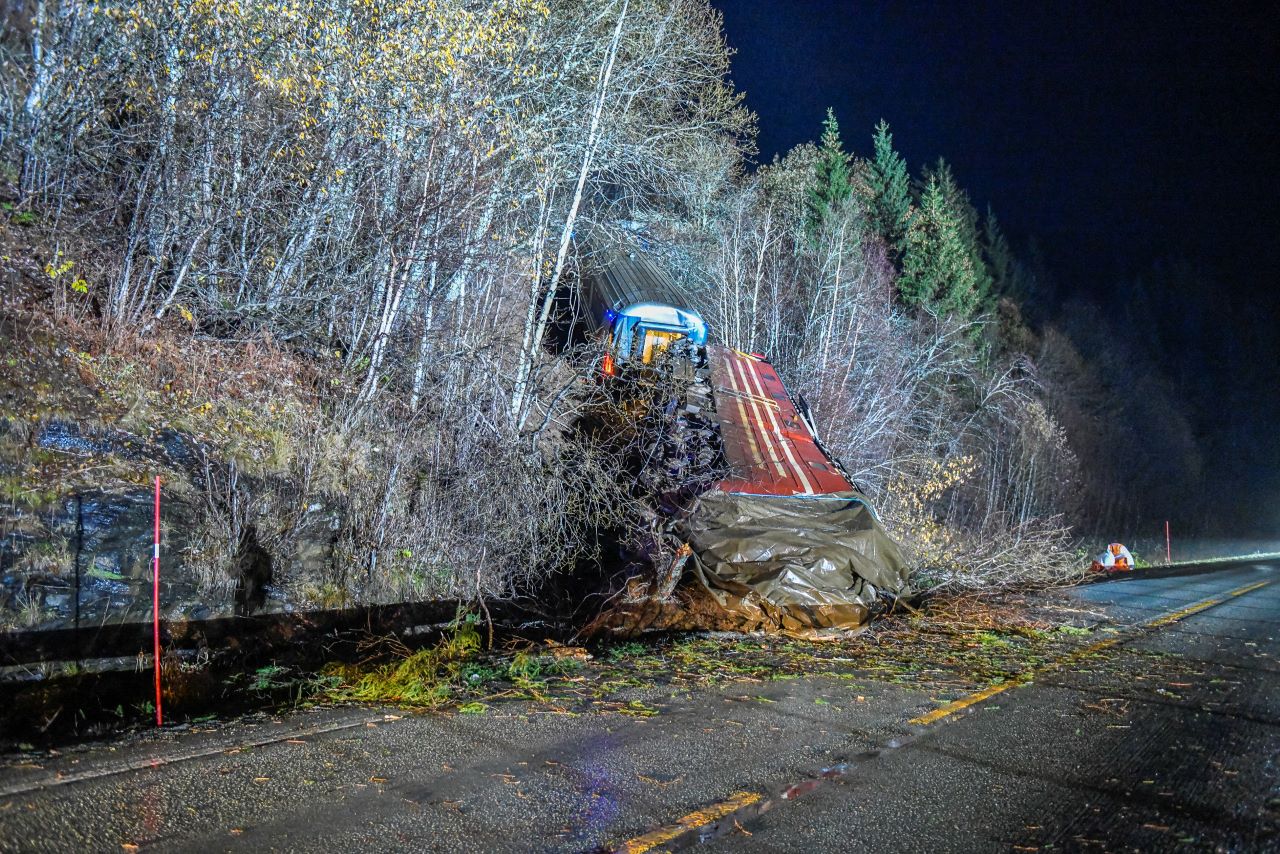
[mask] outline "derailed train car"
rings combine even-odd
[[[808,635],[844,630],[865,622],[881,593],[898,596],[908,593],[907,572],[900,550],[884,530],[870,504],[819,441],[810,421],[796,406],[772,365],[762,356],[707,343],[708,327],[698,314],[682,304],[681,293],[656,260],[637,249],[610,255],[582,280],[592,324],[608,346],[603,373],[615,376],[624,366],[666,364],[659,356],[676,348],[699,366],[692,382],[710,387],[698,400],[710,399],[720,447],[730,474],[704,490],[670,522],[671,529],[687,546],[680,550],[684,578],[672,597],[640,598],[621,603],[605,617],[601,627],[618,632],[688,628],[759,630]]]
[[[707,340],[708,330],[704,321],[696,312],[680,306],[680,294],[673,281],[656,261],[638,250],[618,250],[596,257],[591,273],[583,280],[588,323],[604,339],[607,346],[602,371],[610,376],[623,366],[634,363],[649,365],[674,347],[682,349],[696,361],[702,357]]]

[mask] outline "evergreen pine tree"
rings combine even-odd
[[[843,150],[838,124],[833,110],[828,108],[819,147],[819,157],[814,167],[814,177],[806,197],[806,232],[811,240],[815,239],[833,211],[838,209],[852,194],[852,186],[849,170],[848,157]]]
[[[963,240],[959,223],[948,203],[942,186],[936,176],[930,176],[922,194],[919,208],[913,214],[905,237],[901,273],[898,280],[899,291],[906,305],[924,308],[932,313],[971,316],[979,309],[978,284],[969,251]]]
[[[873,225],[895,255],[900,257],[905,253],[907,233],[912,211],[910,189],[910,180],[905,162],[894,149],[888,123],[882,119],[876,128],[874,139],[874,158],[870,165],[868,180],[870,195],[869,204]]]
[[[967,314],[985,313],[993,307],[993,278],[983,253],[983,243],[979,225],[979,216],[966,191],[959,186],[949,165],[943,158],[939,158],[934,168],[925,173],[936,178],[947,206],[957,230],[958,238],[968,259],[974,275],[974,297],[971,305],[965,305]]]
[[[988,267],[991,273],[993,290],[996,294],[1007,295],[1012,294],[1014,267],[1014,260],[1011,249],[1006,238],[992,209],[988,207],[984,223],[984,233],[985,255]]]

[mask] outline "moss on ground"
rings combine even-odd
[[[1070,625],[1059,616],[1021,599],[938,599],[920,612],[889,614],[858,634],[833,640],[809,641],[778,637],[717,634],[678,635],[576,647],[553,642],[515,642],[506,650],[485,650],[475,621],[463,620],[437,646],[411,651],[401,648],[380,661],[363,665],[331,664],[317,677],[315,701],[388,703],[408,708],[453,709],[476,715],[504,702],[526,701],[548,710],[570,713],[602,711],[647,717],[660,711],[635,696],[661,688],[677,694],[690,688],[731,683],[760,683],[819,676],[846,680],[855,687],[872,682],[914,685],[946,697],[1022,676],[1090,643],[1094,630]]]

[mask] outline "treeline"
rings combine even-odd
[[[1267,391],[1280,386],[1280,365],[1255,355],[1276,350],[1275,310],[1265,298],[1254,303],[1223,300],[1219,274],[1182,260],[1155,263],[1144,273],[1087,298],[1077,294],[1066,296],[1052,274],[1040,270],[1029,284],[1028,305],[1041,329],[1039,362],[1055,407],[1084,463],[1083,497],[1077,517],[1083,529],[1100,532],[1117,529],[1138,542],[1145,536],[1162,552],[1164,520],[1172,522],[1176,547],[1180,538],[1269,535],[1278,519],[1265,499],[1277,489],[1275,424],[1280,415],[1280,399]]]
[[[993,214],[980,215],[943,160],[912,176],[883,121],[875,130],[869,157],[848,153],[835,117],[829,113],[818,145],[802,145],[776,161],[723,186],[703,229],[681,235],[686,276],[700,285],[693,295],[722,338],[733,347],[770,354],[788,380],[813,405],[824,440],[880,503],[893,528],[934,583],[981,583],[1014,577],[1048,579],[1070,571],[1068,514],[1079,477],[1079,462],[1047,401],[1028,330],[1009,295],[1024,274]]]
[[[11,226],[37,259],[5,280],[42,288],[53,320],[102,329],[108,350],[127,352],[139,336],[267,345],[308,361],[310,370],[274,385],[282,400],[251,403],[254,431],[221,429],[227,455],[247,432],[275,433],[274,450],[243,456],[209,488],[200,562],[204,587],[217,588],[250,535],[275,558],[276,584],[324,602],[457,595],[510,595],[602,548],[596,531],[618,526],[630,510],[611,463],[560,429],[580,387],[571,368],[541,347],[556,291],[578,260],[572,235],[597,225],[605,228],[659,199],[664,211],[687,210],[734,175],[753,122],[726,80],[729,56],[717,15],[704,0],[270,0],[260,3],[9,0],[0,33],[0,140]],[[314,505],[337,526],[321,578],[306,578],[306,531]],[[269,373],[271,360],[260,358],[235,373]],[[152,372],[135,369],[132,382],[146,383]],[[143,389],[168,401],[171,388]],[[185,424],[199,412],[183,403]]]
[[[1117,437],[1090,427],[1088,374],[1107,370],[1054,331],[1033,332],[1017,303],[1031,273],[1015,259],[994,215],[976,210],[945,161],[911,174],[882,122],[866,158],[850,154],[832,115],[819,141],[752,170],[754,119],[728,81],[729,55],[718,15],[705,0],[273,0],[264,3],[8,0],[0,49],[0,148],[14,210],[37,215],[49,315],[68,323],[93,324],[116,342],[165,333],[230,342],[270,340],[313,364],[321,418],[300,428],[274,507],[284,516],[321,494],[343,502],[342,560],[362,569],[330,580],[354,596],[398,597],[483,590],[504,596],[600,546],[590,532],[618,521],[620,498],[607,465],[566,430],[585,390],[573,361],[542,346],[557,292],[590,259],[574,235],[646,231],[725,344],[767,353],[812,405],[826,441],[876,499],[930,583],[976,584],[1016,578],[1056,579],[1069,570],[1070,520],[1088,517],[1081,476]],[[291,527],[261,523],[272,548],[288,566]],[[1122,484],[1105,511],[1120,511]]]

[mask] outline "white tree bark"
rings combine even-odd
[[[526,320],[526,327],[512,400],[512,410],[519,425],[523,426],[527,417],[529,377],[545,332],[556,290],[564,270],[587,180],[591,172],[599,139],[601,119],[610,91],[609,87],[627,15],[629,0],[623,0],[610,43],[601,66],[598,89],[594,102],[573,195],[560,237],[554,265],[550,278],[541,290],[541,307],[536,313],[535,323],[533,306]],[[534,273],[540,277],[542,271],[538,270]]]

